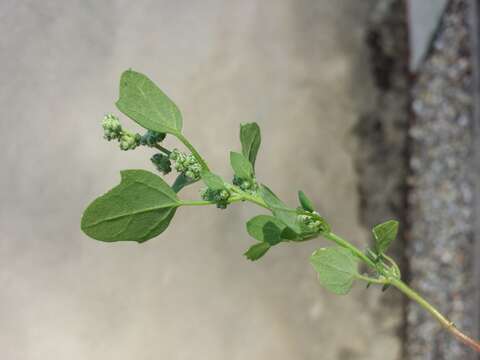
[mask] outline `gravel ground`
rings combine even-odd
[[[473,190],[470,167],[472,143],[472,115],[470,46],[467,26],[468,8],[466,1],[454,0],[449,4],[429,54],[421,67],[413,89],[413,101],[414,123],[410,130],[412,148],[409,205],[411,230],[408,247],[412,279],[411,284],[423,294],[462,329],[473,334],[474,323],[473,319],[474,309],[472,262]],[[474,357],[468,350],[439,328],[438,324],[423,310],[416,305],[409,305],[408,312],[407,351],[409,359],[450,359],[469,359]]]

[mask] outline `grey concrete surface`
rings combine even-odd
[[[470,16],[472,12],[471,3],[466,0],[451,0],[447,7],[429,54],[421,66],[412,88],[413,114],[412,126],[409,130],[411,149],[409,186],[409,238],[407,250],[412,277],[410,283],[465,333],[475,337],[477,322],[475,315],[479,303],[474,295],[478,280],[473,272],[474,253],[473,249],[475,217],[475,185],[476,179],[474,153],[474,127],[472,86],[473,80],[472,74]],[[416,304],[410,303],[407,309],[407,336],[406,347],[409,360],[476,360],[479,356],[447,333],[438,330],[438,323]]]
[[[297,246],[280,246],[258,263],[249,263],[241,255],[252,242],[244,231],[244,222],[260,210],[248,205],[233,206],[224,212],[214,209],[181,209],[165,234],[144,244],[105,244],[88,239],[79,230],[80,213],[88,202],[118,182],[122,168],[150,168],[148,150],[123,153],[102,139],[99,122],[105,112],[114,111],[119,74],[129,66],[149,74],[177,103],[183,112],[186,134],[220,174],[229,175],[227,151],[238,147],[238,123],[255,120],[262,126],[264,141],[258,161],[258,177],[291,203],[295,201],[295,190],[300,188],[310,194],[338,232],[365,246],[368,233],[359,225],[355,174],[351,155],[356,146],[350,130],[359,114],[369,105],[370,84],[362,42],[363,26],[371,1],[285,0],[205,1],[4,1],[0,2],[1,121],[0,234],[0,358],[4,360],[189,359],[289,359],[397,359],[400,345],[396,333],[400,316],[399,308],[380,314],[380,292],[357,286],[349,297],[336,297],[321,289],[307,259],[319,241]],[[196,192],[187,190],[183,196],[194,197]]]

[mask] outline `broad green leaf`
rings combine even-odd
[[[298,215],[296,210],[287,207],[266,185],[262,185],[260,189],[260,195],[271,210],[275,217],[276,217],[283,222],[296,233],[300,234],[302,231],[300,224],[297,219]]]
[[[300,190],[298,193],[298,196],[300,204],[305,211],[313,212],[314,211],[314,207],[312,201],[306,196],[304,192]]]
[[[250,247],[244,254],[249,260],[253,261],[257,260],[263,256],[269,250],[270,246],[271,245],[266,242],[261,242]]]
[[[172,190],[176,193],[180,192],[183,188],[196,182],[198,180],[195,180],[181,173],[177,177],[172,185]]]
[[[276,218],[272,216],[266,215],[258,215],[248,221],[246,225],[248,234],[259,241],[268,243],[271,245],[275,245],[282,241],[282,233],[287,227],[283,222]]]
[[[375,226],[372,231],[375,241],[375,247],[378,254],[384,253],[395,239],[397,235],[398,231],[398,227],[399,225],[398,221],[392,220],[383,223]]]
[[[317,272],[320,283],[328,290],[336,294],[342,295],[348,293],[352,286],[356,275],[357,275],[357,263],[356,259],[351,252],[347,249],[339,247],[331,247],[327,248],[322,248],[314,252],[309,260]]]
[[[219,176],[209,171],[203,170],[202,169],[201,176],[201,177],[204,182],[209,189],[214,190],[222,190],[226,187],[225,186],[223,179]]]
[[[138,72],[131,70],[127,70],[122,75],[120,81],[120,95],[116,104],[118,109],[133,120],[146,129],[164,133],[169,133],[175,135],[181,133],[182,127],[182,117],[180,112],[176,105],[146,76]]]
[[[253,176],[253,169],[252,165],[246,157],[239,153],[231,151],[230,154],[230,160],[231,166],[236,176],[242,179],[251,179]]]
[[[167,228],[177,208],[181,204],[174,191],[159,176],[144,170],[126,170],[121,172],[121,183],[105,194],[93,201],[84,212],[81,223],[82,230],[89,236],[95,239],[108,242],[119,241],[132,241],[143,242],[160,234]]]
[[[241,125],[240,130],[240,137],[242,148],[242,154],[249,160],[252,165],[253,170],[255,167],[255,163],[257,154],[260,146],[261,140],[261,136],[260,129],[257,123],[247,123]]]

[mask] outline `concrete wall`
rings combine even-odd
[[[0,2],[0,46],[2,77],[0,84],[0,133],[2,174],[0,180],[0,357],[5,360],[82,359],[259,359],[397,359],[399,344],[396,334],[400,311],[394,307],[388,317],[379,312],[379,291],[357,286],[349,297],[332,296],[319,287],[307,258],[320,241],[299,246],[279,246],[258,263],[249,263],[241,255],[251,243],[244,229],[244,222],[260,210],[248,205],[233,206],[226,211],[182,209],[166,234],[144,244],[104,244],[88,239],[79,230],[80,213],[89,201],[118,182],[121,168],[151,168],[148,149],[124,154],[101,138],[99,122],[105,112],[114,111],[119,74],[129,66],[149,74],[177,102],[185,118],[185,132],[220,174],[229,175],[227,151],[238,146],[238,123],[255,120],[262,126],[264,142],[258,161],[260,178],[293,205],[296,189],[301,188],[311,195],[337,231],[364,247],[368,233],[359,225],[355,174],[351,155],[356,147],[350,129],[369,103],[370,85],[363,44],[363,26],[372,1],[343,0],[219,1],[12,1]],[[196,196],[191,190],[185,196]]]
[[[475,294],[478,281],[473,272],[476,215],[474,211],[477,178],[474,145],[475,137],[473,111],[472,40],[472,32],[470,26],[471,2],[464,0],[450,0],[424,62],[420,65],[412,90],[413,121],[409,131],[411,140],[409,211],[409,239],[407,248],[411,274],[411,285],[421,293],[464,332],[475,338],[478,326],[476,317],[478,304]],[[406,345],[408,359],[455,360],[477,359],[479,357],[445,331],[439,331],[438,323],[415,303],[408,306],[407,340]]]

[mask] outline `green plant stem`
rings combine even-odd
[[[249,194],[241,190],[240,191],[239,193],[241,197],[242,195],[243,200],[249,201],[256,204],[257,205],[269,210],[271,210],[270,209],[266,203],[260,197]]]
[[[477,352],[480,352],[480,343],[463,333],[449,320],[443,315],[433,306],[428,302],[420,295],[406,284],[402,281],[398,279],[390,279],[390,283],[412,300],[417,303],[426,310],[448,331],[453,335],[460,341],[473,349]]]
[[[365,281],[369,283],[380,284],[384,285],[389,283],[388,279],[381,279],[373,278],[359,274],[354,275],[357,279]]]
[[[216,202],[212,201],[204,200],[182,200],[181,203],[182,206],[201,206],[216,205]],[[233,196],[228,199],[229,204],[245,200],[243,197],[239,196]]]
[[[165,148],[159,144],[155,144],[154,147],[156,148],[167,155],[170,155],[171,153],[171,151]]]
[[[191,152],[198,162],[202,167],[204,170],[209,171],[209,167],[205,161],[197,151],[193,145],[180,133],[179,132],[176,136]]]
[[[352,253],[362,260],[370,267],[373,269],[377,270],[375,263],[371,260],[361,251],[349,242],[332,232],[329,232],[325,233],[320,234],[325,238],[334,242],[338,245],[345,248],[349,249]]]
[[[184,206],[202,206],[215,205],[216,203],[212,201],[200,200],[182,200],[181,205]]]

